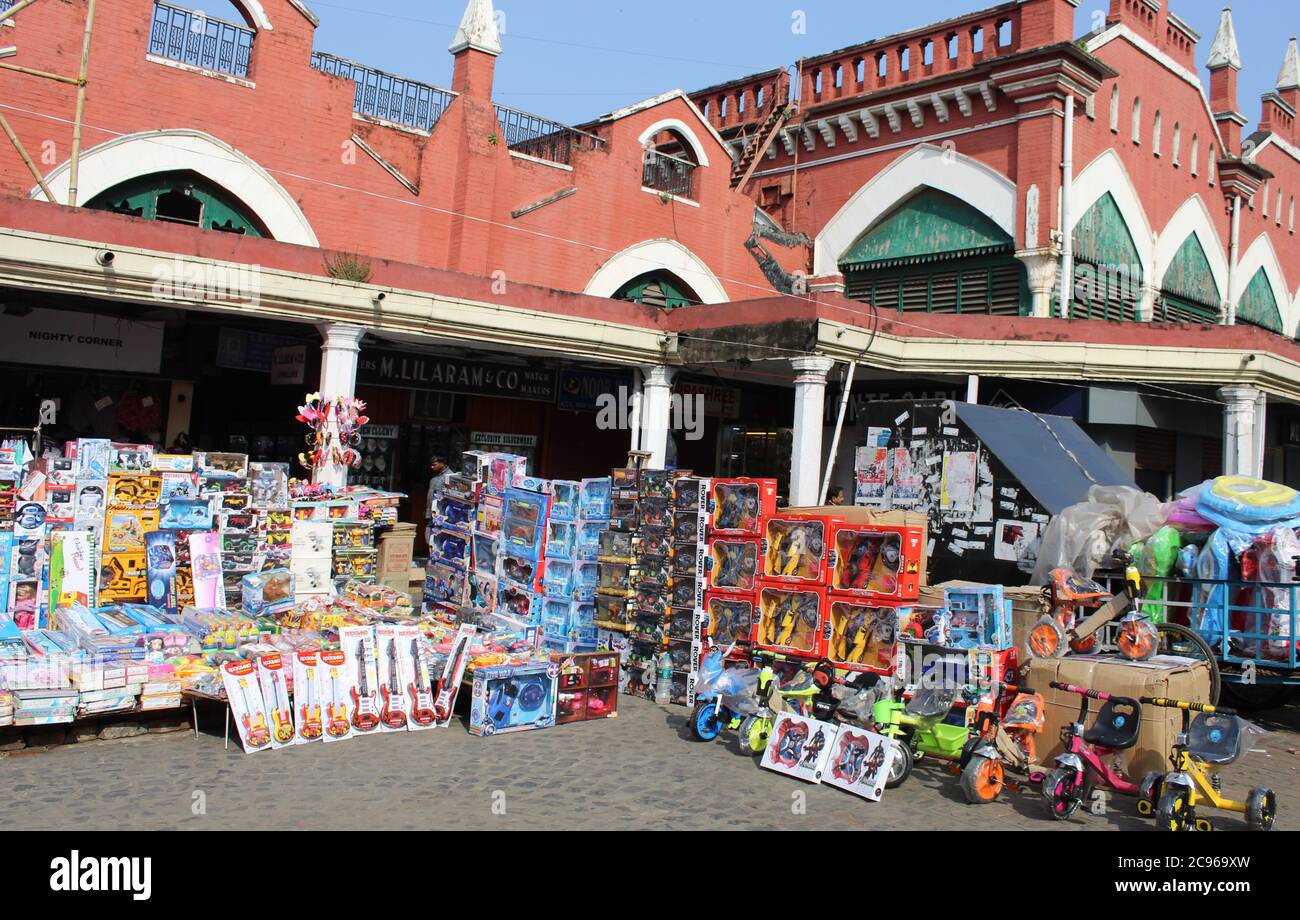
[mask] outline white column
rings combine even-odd
[[[629,451],[640,451],[641,437],[641,422],[642,386],[639,370],[633,368],[632,373],[633,383],[629,400],[629,426],[631,435]]]
[[[1260,443],[1256,433],[1256,421],[1261,393],[1255,388],[1247,386],[1230,386],[1219,389],[1218,393],[1224,404],[1224,475],[1237,475],[1257,478],[1262,475],[1262,457],[1258,449]]]
[[[1255,474],[1256,478],[1263,478],[1266,449],[1266,428],[1267,394],[1260,391],[1256,398],[1255,411],[1253,425]]]
[[[816,505],[818,499],[819,474],[822,460],[822,439],[824,423],[826,376],[835,363],[832,359],[815,355],[790,359],[796,373],[789,503],[795,507]]]
[[[1051,316],[1051,306],[1052,298],[1057,282],[1061,261],[1058,250],[1050,246],[1017,252],[1015,257],[1026,266],[1028,287],[1032,298],[1032,316],[1045,318]]]
[[[666,463],[668,434],[670,429],[672,386],[675,370],[666,366],[650,365],[642,368],[644,378],[641,397],[641,449],[650,453],[649,468],[662,469]]]
[[[323,341],[321,346],[322,362],[319,391],[324,402],[339,397],[354,397],[361,338],[366,334],[363,328],[334,324],[327,324],[319,326]],[[347,481],[347,468],[330,462],[313,470],[313,481],[337,487],[345,486]]]

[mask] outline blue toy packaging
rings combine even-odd
[[[1010,599],[1005,599],[1002,586],[998,585],[949,587],[944,588],[948,644],[953,648],[1002,650],[1012,648],[1012,605]]]
[[[555,724],[559,668],[557,664],[540,662],[520,665],[509,665],[476,669],[473,674],[472,695],[469,728],[471,735],[484,736],[546,728]]]

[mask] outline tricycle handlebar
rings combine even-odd
[[[1170,708],[1234,716],[1238,713],[1233,709],[1209,704],[1163,698],[1143,697],[1139,699],[1142,704],[1166,708]]]
[[[1109,701],[1111,698],[1110,694],[1100,691],[1084,688],[1061,682],[1051,681],[1050,687],[1061,691],[1074,693],[1082,696],[1103,701]]]

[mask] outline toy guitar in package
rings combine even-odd
[[[225,662],[222,666],[222,677],[232,716],[245,751],[249,753],[272,746],[273,740],[259,683],[256,662],[249,660]]]
[[[348,659],[344,652],[337,650],[323,650],[319,652],[320,672],[319,677],[321,693],[320,698],[324,733],[323,740],[329,742],[347,739],[353,736],[352,717],[351,682]]]
[[[401,643],[406,649],[413,667],[412,679],[408,687],[409,716],[408,727],[412,732],[435,728],[437,718],[433,708],[434,700],[432,681],[426,656],[420,640],[420,630],[414,626],[399,626],[397,630],[396,641]]]
[[[378,673],[375,654],[375,639],[374,628],[370,626],[345,626],[339,628],[339,643],[347,659],[348,691],[352,700],[351,723],[356,732],[366,734],[374,731],[381,725],[378,697]]]
[[[392,625],[378,625],[375,630],[377,659],[378,688],[381,705],[380,714],[381,730],[385,732],[407,731],[409,704],[407,694],[408,678],[413,668],[406,660],[410,645],[403,647],[398,637],[397,627]]]
[[[282,655],[277,653],[262,656],[257,659],[257,672],[265,708],[269,713],[269,726],[271,730],[272,746],[278,748],[293,745],[297,739],[288,689],[286,661]]]
[[[306,743],[320,740],[324,734],[323,707],[322,701],[324,697],[322,676],[325,670],[320,661],[321,652],[315,650],[298,650],[293,656],[295,736],[298,743]]]
[[[190,534],[189,539],[190,555],[196,606],[205,609],[222,609],[226,608],[221,555],[221,534],[213,532]]]
[[[478,628],[472,625],[462,624],[453,638],[451,650],[447,658],[440,676],[433,708],[438,727],[446,727],[450,722],[458,693],[470,655],[470,650]]]

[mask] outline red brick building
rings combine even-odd
[[[1073,0],[1017,0],[931,26],[859,44],[691,94],[673,91],[573,128],[493,103],[493,67],[502,49],[489,0],[471,1],[452,45],[447,89],[335,57],[314,45],[315,16],[302,0],[234,0],[245,21],[227,23],[154,0],[102,1],[90,34],[84,109],[77,88],[89,0],[0,0],[0,48],[0,111],[17,142],[0,144],[0,291],[14,336],[73,313],[137,330],[157,353],[117,364],[42,347],[0,356],[9,393],[56,394],[81,426],[124,427],[93,407],[106,399],[166,405],[155,426],[164,441],[180,433],[269,456],[291,455],[291,408],[305,385],[338,392],[357,386],[387,429],[367,474],[415,489],[427,453],[501,442],[533,453],[542,473],[574,476],[616,462],[630,438],[592,425],[591,394],[628,386],[633,443],[709,473],[787,474],[793,500],[817,497],[827,374],[836,362],[858,361],[854,407],[904,393],[974,396],[1074,415],[1149,487],[1161,492],[1229,467],[1300,480],[1300,419],[1291,408],[1300,398],[1300,257],[1293,200],[1300,187],[1299,76],[1294,42],[1252,132],[1235,88],[1241,60],[1227,12],[1208,50],[1208,91],[1196,68],[1200,37],[1163,3],[1113,0],[1104,28],[1078,39]],[[673,389],[707,396],[703,438],[667,437]],[[842,482],[857,435],[847,433],[837,471]],[[20,416],[26,404],[11,394],[3,411]],[[521,371],[541,381],[526,392]]]

